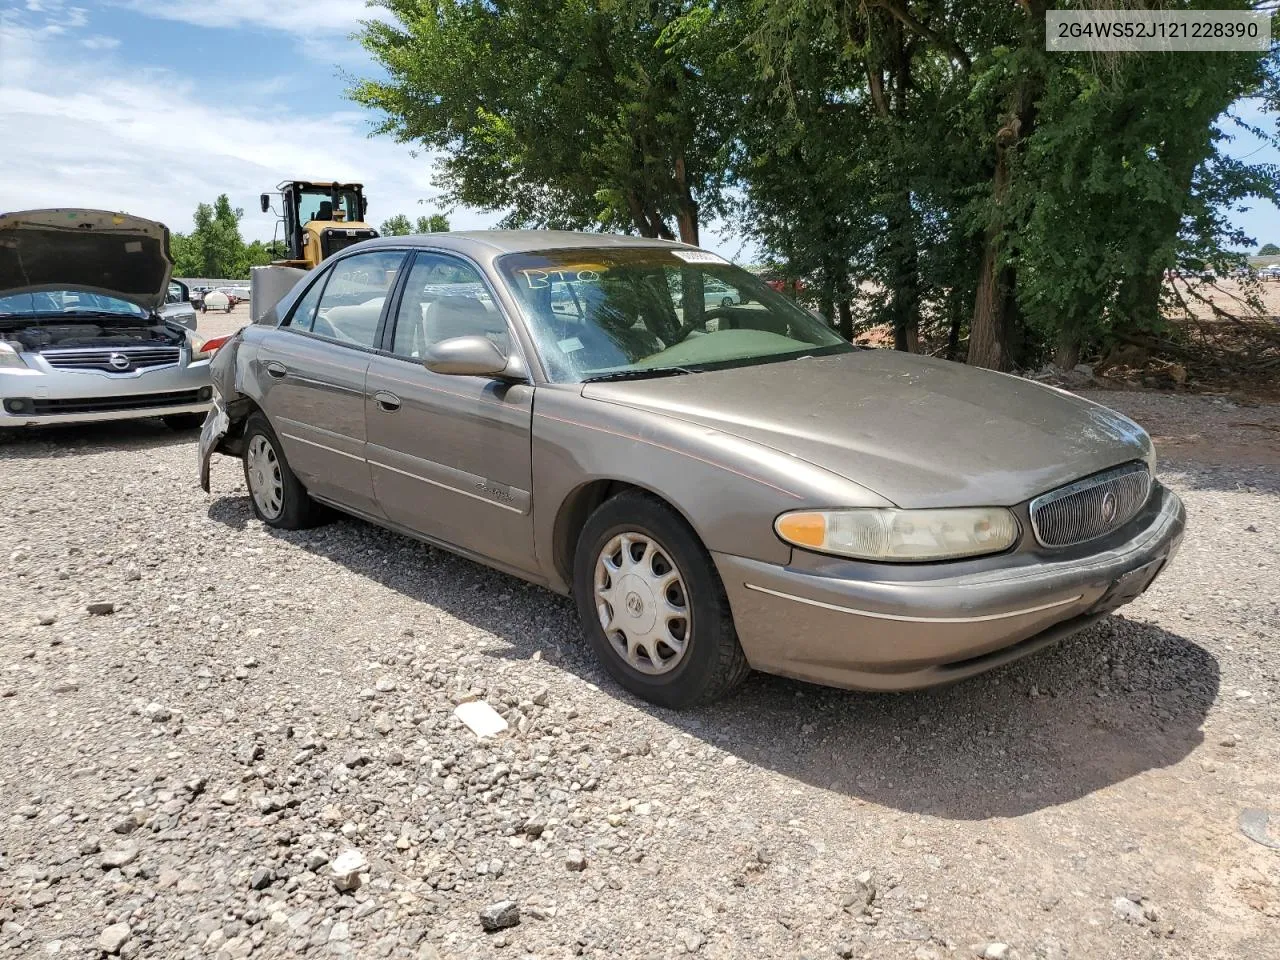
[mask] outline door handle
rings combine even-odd
[[[265,371],[272,377],[276,379],[281,379],[285,377],[287,373],[287,368],[281,363],[274,361],[270,361],[265,364]]]
[[[385,391],[378,391],[372,396],[375,402],[384,412],[395,412],[400,408],[401,404],[400,398],[393,394]]]

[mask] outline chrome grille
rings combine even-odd
[[[1131,520],[1146,503],[1151,489],[1152,479],[1146,464],[1134,463],[1081,480],[1036,498],[1030,505],[1032,527],[1038,541],[1046,547],[1063,547],[1085,542],[1106,535]]]
[[[176,346],[158,346],[154,347],[86,348],[45,350],[40,353],[52,368],[64,370],[90,370],[120,373],[141,369],[177,364],[182,350]]]

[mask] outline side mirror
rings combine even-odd
[[[434,344],[429,347],[424,358],[424,367],[435,373],[447,375],[499,377],[508,374],[509,359],[488,337],[473,335],[451,338]]]
[[[172,302],[190,302],[190,291],[188,286],[181,281],[171,279],[170,284],[171,291],[175,285],[179,291],[179,295],[178,299]]]
[[[362,196],[360,203],[361,210],[360,211],[360,215],[362,222],[367,217],[368,207],[368,202],[367,198]]]
[[[270,209],[270,196],[267,192],[260,195],[260,202],[261,212],[268,213]]]

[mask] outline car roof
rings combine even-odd
[[[505,254],[562,249],[621,247],[693,248],[689,245],[674,241],[615,234],[551,230],[474,230],[442,232],[404,236],[384,237],[363,242],[358,245],[360,249],[373,249],[377,247],[420,247],[455,250],[477,259],[490,260]]]

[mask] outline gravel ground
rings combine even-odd
[[[252,519],[237,463],[216,460],[211,498],[195,487],[195,440],[145,423],[32,434],[0,447],[0,709],[0,955],[166,957],[668,957],[1065,958],[1280,958],[1280,853],[1240,834],[1241,810],[1280,807],[1280,671],[1276,657],[1280,478],[1268,462],[1200,460],[1165,451],[1162,477],[1185,497],[1192,523],[1181,555],[1147,595],[1086,633],[1029,660],[947,689],[904,695],[861,695],[757,676],[727,703],[679,714],[634,701],[609,682],[580,643],[569,602],[442,552],[347,519],[305,533],[273,533]],[[1212,401],[1109,394],[1107,401],[1180,430],[1217,414]],[[498,740],[479,742],[451,713],[467,697],[487,699],[512,725]],[[1280,427],[1280,406],[1227,414]]]

